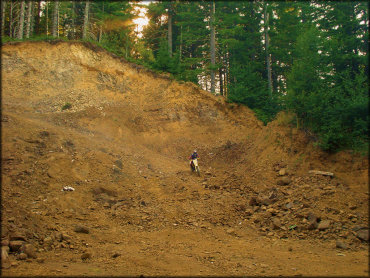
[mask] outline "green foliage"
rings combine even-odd
[[[64,104],[61,109],[62,111],[67,110],[71,108],[72,108],[72,104],[68,102]]]

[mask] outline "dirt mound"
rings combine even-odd
[[[39,274],[138,275],[277,275],[363,275],[367,272],[368,210],[368,160],[345,152],[333,155],[325,154],[313,146],[302,132],[280,125],[277,120],[265,127],[255,117],[252,111],[245,107],[227,103],[190,83],[178,82],[125,61],[90,44],[58,42],[28,42],[2,45],[2,219],[3,271],[5,275]],[[187,160],[194,147],[200,153],[201,178],[191,174]],[[334,177],[310,174],[310,169],[335,173]]]

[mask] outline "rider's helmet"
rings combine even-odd
[[[194,153],[197,153],[197,150],[194,150]]]

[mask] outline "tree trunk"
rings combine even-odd
[[[168,15],[168,52],[170,57],[172,57],[172,16],[173,10],[172,3],[170,0]]]
[[[220,90],[220,94],[223,95],[223,81],[222,74],[223,76],[222,72],[222,68],[220,66],[219,71],[219,78]]]
[[[76,18],[75,9],[75,1],[72,1],[72,17],[71,21],[72,35],[72,39],[75,39],[76,35],[75,16]]]
[[[58,24],[59,8],[59,1],[57,0],[54,3],[55,7],[54,5],[53,17],[53,21],[52,34],[53,37],[57,37],[58,33]]]
[[[128,56],[128,33],[126,36],[126,44],[125,57],[127,60]]]
[[[99,43],[101,42],[102,34],[103,34],[102,30],[103,20],[102,20],[100,25],[99,32],[99,37],[98,41]],[[103,18],[104,16],[104,1],[102,4],[102,8]]]
[[[11,37],[12,39],[13,35],[12,36],[13,32],[13,3],[11,0],[10,4],[10,8],[9,21],[9,37]]]
[[[48,36],[49,31],[48,28],[49,30],[48,25],[48,10],[49,4],[47,0],[46,5],[46,35]]]
[[[183,41],[182,26],[181,24],[180,29],[180,41],[179,56],[179,62],[181,62],[182,54],[182,49],[183,45],[182,47]]]
[[[37,12],[36,19],[35,30],[35,34],[39,35],[40,31],[40,17],[41,5],[41,1],[37,1]]]
[[[272,91],[273,93],[272,85],[271,66],[271,58],[269,52],[269,38],[268,34],[269,20],[269,13],[267,13],[267,4],[265,3],[264,15],[265,27],[265,42],[266,62],[267,71],[268,83],[268,87],[270,99],[272,98]]]
[[[35,1],[32,1],[32,11],[30,25],[30,36],[31,36],[35,34],[34,31],[35,27],[34,29],[35,25],[35,12],[36,8],[35,5]]]
[[[20,11],[19,22],[18,33],[17,38],[19,39],[23,39],[24,25],[25,8],[25,0],[22,0],[21,3]]]
[[[89,0],[86,0],[86,2],[84,16],[83,33],[83,37],[81,38],[86,39],[87,37],[89,16]]]
[[[32,11],[33,1],[29,1],[28,4],[27,15],[27,19],[26,34],[26,38],[29,38],[30,37],[31,25]]]
[[[211,91],[214,95],[215,91],[215,69],[214,71],[215,63],[215,26],[214,22],[215,18],[215,1],[213,0],[211,4],[211,16],[210,20],[211,34],[210,44],[211,64],[212,67],[211,72]]]
[[[2,38],[4,36],[5,26],[5,15],[6,5],[6,1],[3,0],[1,3],[1,19],[2,17],[1,24],[1,34]]]
[[[59,0],[58,2],[58,6],[57,21],[57,36],[59,39],[59,29],[60,24],[59,20],[60,22],[59,9]]]
[[[225,98],[227,99],[229,95],[229,91],[230,77],[230,55],[228,50],[228,46],[226,46],[226,52],[225,56],[226,60],[225,75],[224,88],[225,94]]]

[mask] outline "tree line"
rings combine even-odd
[[[42,35],[72,39],[86,39],[94,41],[116,54],[156,70],[169,72],[177,79],[197,83],[204,89],[223,96],[229,101],[244,104],[251,108],[264,123],[271,121],[279,111],[290,111],[295,125],[313,134],[321,148],[332,151],[348,148],[357,149],[367,147],[369,118],[368,103],[368,9],[367,1],[182,1],[154,1],[147,6],[148,23],[139,39],[133,20],[137,14],[137,8],[141,2],[79,1],[2,1],[2,36],[19,39]]]

